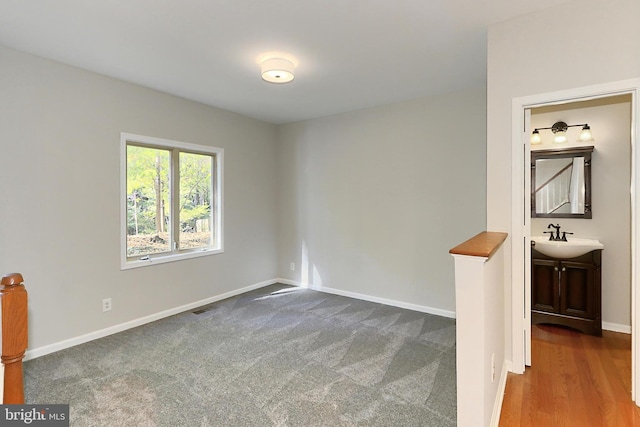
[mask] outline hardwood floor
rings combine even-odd
[[[640,426],[640,410],[631,400],[631,335],[604,331],[602,337],[594,337],[564,328],[547,325],[535,325],[532,329],[532,365],[523,375],[509,374],[507,382],[499,426],[503,427],[526,426],[554,426],[605,427]]]

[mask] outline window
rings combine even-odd
[[[122,227],[122,252],[121,267],[125,269],[219,253],[223,251],[222,229],[222,179],[223,149],[124,133],[121,135]]]

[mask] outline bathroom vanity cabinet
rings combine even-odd
[[[559,259],[546,256],[532,248],[531,279],[531,289],[532,293],[531,302],[532,324],[546,323],[567,326],[591,335],[602,336],[601,306],[601,256],[602,250],[595,250],[575,258],[565,259]]]

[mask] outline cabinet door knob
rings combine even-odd
[[[564,273],[566,271],[566,267],[563,267],[562,270]]]
[[[554,271],[558,271],[558,267],[554,267]]]

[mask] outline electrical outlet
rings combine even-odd
[[[106,298],[102,300],[102,311],[104,312],[111,311],[112,309],[112,302],[111,298]]]
[[[290,269],[291,271],[295,271],[295,264],[296,263],[292,262],[290,264]]]
[[[495,381],[496,372],[495,363],[495,353],[493,353],[491,359],[491,382],[494,383]]]

